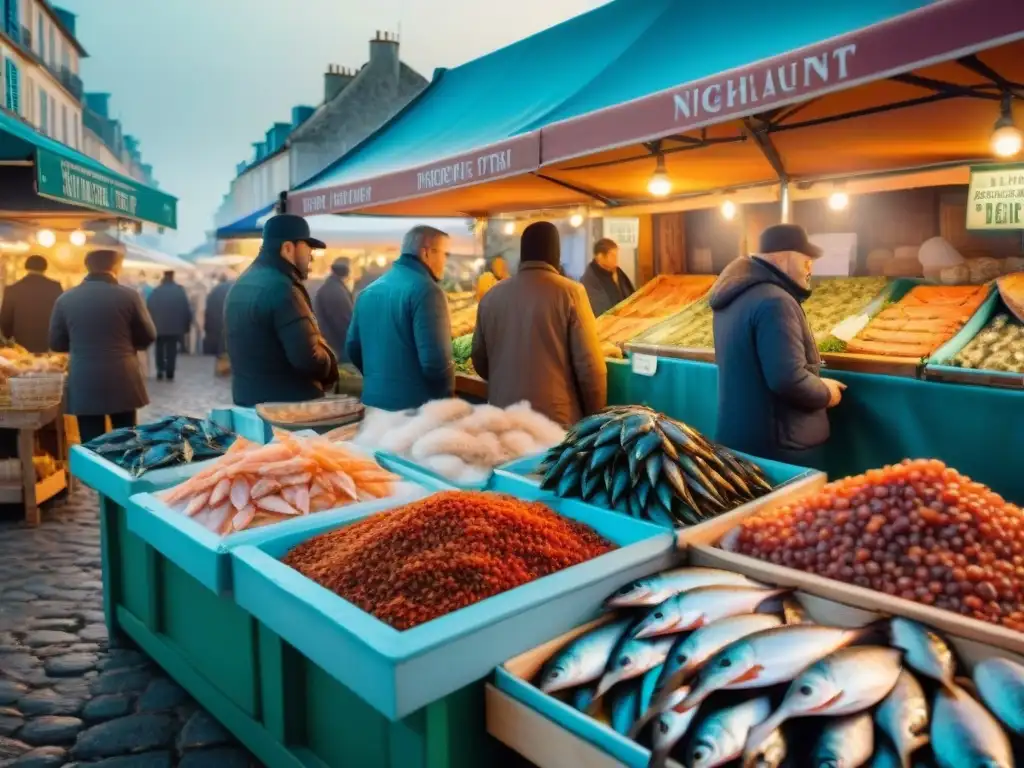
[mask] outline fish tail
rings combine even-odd
[[[764,721],[750,729],[743,753],[743,766],[756,766],[762,754],[762,749],[769,736],[786,720],[786,715],[781,707],[764,720]]]
[[[855,637],[854,642],[865,643],[876,641],[884,643],[886,645],[891,645],[892,636],[891,629],[891,625],[889,619],[879,619],[861,627],[851,630]]]

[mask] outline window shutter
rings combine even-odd
[[[4,0],[6,9],[4,21],[5,30],[8,36],[15,40],[20,42],[21,37],[20,33],[21,27],[18,0]]]
[[[13,60],[7,59],[5,63],[6,83],[6,91],[5,96],[7,109],[18,114],[20,101],[19,73],[18,68]]]

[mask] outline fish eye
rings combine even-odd
[[[658,728],[660,733],[664,734],[668,733],[669,729],[669,725],[663,720],[658,720]]]
[[[550,677],[552,678],[556,678],[560,676],[560,671],[556,669],[550,672]]]
[[[730,659],[729,658],[725,658],[720,661],[720,667],[724,668],[728,668],[731,667],[732,663]]]
[[[804,696],[810,696],[813,692],[813,688],[809,685],[805,684],[798,689],[800,694]]]
[[[622,668],[628,667],[633,663],[631,657],[625,656],[620,660],[619,665]]]
[[[634,585],[627,585],[619,589],[618,594],[623,596],[628,594],[634,589]]]
[[[653,613],[654,618],[660,620],[664,618],[664,614],[660,611]]]
[[[679,664],[683,664],[687,661],[688,657],[684,654],[680,654],[678,655],[677,655],[675,660]]]

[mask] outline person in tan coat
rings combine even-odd
[[[506,407],[524,400],[535,410],[566,427],[604,408],[607,400],[607,377],[594,317],[584,287],[560,274],[560,243],[557,228],[549,222],[538,222],[527,227],[522,236],[519,270],[515,276],[502,281],[489,290],[480,303],[472,350],[472,360],[477,373],[488,382],[488,398],[491,405]]]

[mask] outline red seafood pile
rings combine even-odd
[[[542,504],[526,502],[496,493],[443,492],[308,540],[290,551],[283,561],[307,577],[397,629],[404,630],[598,556],[614,548],[589,527],[556,514]]]
[[[934,460],[907,461],[827,485],[819,495],[749,517],[727,540],[727,548],[746,555],[955,612],[1024,632],[1024,513],[985,486]]]

